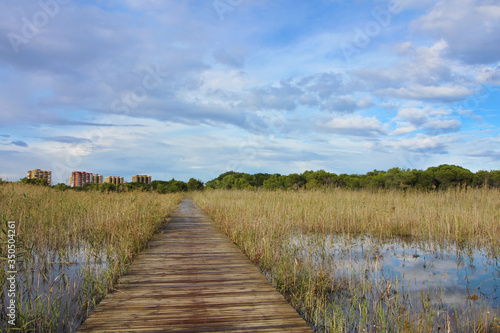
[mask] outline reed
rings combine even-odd
[[[425,332],[440,329],[450,329],[454,325],[463,331],[484,331],[498,329],[498,314],[485,312],[480,315],[462,314],[452,317],[444,305],[431,304],[429,295],[425,292],[416,299],[411,299],[407,286],[399,285],[403,281],[383,280],[374,281],[365,278],[365,272],[357,272],[344,276],[333,275],[336,263],[329,264],[326,251],[329,235],[342,235],[345,242],[360,235],[367,235],[380,240],[397,238],[425,243],[434,247],[441,248],[454,244],[466,249],[480,247],[488,250],[491,255],[498,256],[500,225],[500,191],[496,190],[462,188],[431,192],[386,190],[372,191],[366,190],[354,191],[341,189],[318,191],[232,191],[216,190],[193,194],[193,198],[211,217],[220,229],[230,237],[267,275],[278,289],[317,331],[392,331]],[[370,257],[376,258],[378,254],[376,248],[368,250]],[[308,251],[313,260],[305,261],[302,251]],[[298,238],[302,239],[301,244],[290,245]],[[308,234],[313,236],[314,242],[308,240]]]
[[[6,220],[16,221],[17,273],[19,312],[15,326],[22,331],[75,330],[87,314],[107,292],[114,282],[124,271],[132,259],[147,243],[157,229],[164,223],[168,216],[178,205],[182,196],[178,194],[161,194],[146,192],[110,193],[92,192],[62,191],[46,187],[15,183],[2,183],[0,187],[0,222],[4,230]],[[0,257],[6,258],[6,235],[0,231],[1,250]],[[5,318],[5,310],[2,305],[1,309],[2,323]],[[0,283],[5,284],[5,275],[1,274]],[[6,298],[1,287],[2,292],[1,297]]]

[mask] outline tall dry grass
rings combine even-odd
[[[6,183],[0,186],[0,212],[5,218],[16,222],[17,234],[24,244],[39,250],[51,250],[56,251],[72,245],[86,243],[92,246],[113,246],[121,252],[131,255],[144,245],[154,232],[179,203],[182,195],[177,194],[165,195],[143,192],[115,193],[60,191],[51,188],[15,183]]]
[[[338,189],[330,191],[305,191],[301,192],[281,191],[274,192],[262,191],[208,191],[195,194],[194,198],[221,226],[227,233],[236,236],[241,228],[252,235],[258,232],[266,236],[289,234],[294,232],[309,233],[348,234],[350,235],[367,234],[377,237],[408,237],[419,240],[443,242],[453,242],[487,247],[494,250],[500,248],[500,190],[476,189],[453,189],[446,191],[371,191],[367,190],[355,191]]]
[[[452,325],[446,313],[432,305],[424,293],[420,300],[410,300],[408,295],[404,295],[388,281],[383,285],[377,285],[359,276],[337,279],[329,269],[301,259],[299,252],[313,250],[319,256],[327,255],[321,244],[325,243],[328,235],[342,235],[347,239],[360,235],[369,235],[378,239],[399,238],[445,247],[454,244],[460,247],[482,247],[495,256],[500,256],[500,191],[483,189],[457,189],[433,192],[411,191],[354,191],[338,189],[321,191],[207,191],[193,194],[193,198],[210,216],[221,230],[225,233],[269,276],[277,287],[318,331],[390,331],[423,332],[436,330],[439,320],[443,329],[457,325],[465,331],[487,331],[492,328],[499,329],[498,315],[487,313],[480,319],[474,314],[462,314]],[[290,243],[293,239],[307,234],[326,239],[315,244],[315,248],[293,249]],[[418,310],[408,311],[408,302],[421,304]]]
[[[114,193],[64,191],[33,185],[14,183],[0,184],[0,224],[15,220],[16,228],[17,272],[16,276],[18,313],[15,331],[74,331],[96,304],[107,292],[119,275],[123,273],[134,256],[139,252],[177,206],[182,198],[181,194],[164,194],[140,192]],[[0,257],[5,258],[7,253],[7,235],[0,231]],[[0,308],[0,330],[13,328],[6,327],[6,314],[3,304]],[[6,278],[2,269],[0,273],[0,298],[5,301],[3,284]],[[4,267],[6,261],[0,259],[0,265]],[[1,225],[2,229],[6,231],[6,225]]]

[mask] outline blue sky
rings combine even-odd
[[[417,0],[366,1],[318,0],[303,1],[223,0],[207,1],[117,0],[73,1],[67,0],[0,2],[0,177],[11,181],[24,177],[27,170],[38,168],[53,171],[54,182],[66,182],[72,171],[83,171],[129,178],[136,174],[149,174],[155,179],[188,179],[192,176],[206,182],[227,171],[279,173],[284,174],[322,169],[338,173],[365,173],[374,169],[385,170],[394,167],[423,169],[445,163],[461,165],[473,171],[500,169],[500,66],[500,1],[486,0],[437,1]]]

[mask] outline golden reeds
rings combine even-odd
[[[178,194],[162,194],[148,192],[106,193],[97,192],[62,191],[51,188],[17,183],[2,183],[0,187],[0,227],[5,228],[6,221],[14,221],[16,226],[17,268],[16,276],[18,311],[15,330],[24,331],[73,331],[81,323],[85,316],[105,294],[132,259],[147,243],[154,233],[165,221],[167,217],[178,205],[182,196]],[[7,251],[7,234],[0,231],[1,257],[5,259]],[[0,330],[7,329],[5,308],[0,307]],[[6,276],[0,273],[0,285],[4,284]],[[0,260],[0,264],[5,267],[5,260]],[[1,287],[0,298],[5,297]]]
[[[375,239],[400,239],[420,242],[434,247],[483,248],[493,256],[499,256],[500,238],[500,190],[458,188],[445,191],[351,190],[336,189],[319,191],[229,191],[219,190],[200,192],[192,195],[194,199],[210,216],[221,230],[229,236],[272,280],[275,285],[317,331],[391,331],[424,332],[436,329],[437,322],[441,321],[443,329],[451,327],[442,309],[430,304],[428,293],[423,293],[420,300],[410,300],[401,281],[386,280],[375,282],[365,278],[362,272],[349,276],[332,276],[332,268],[325,264],[328,260],[306,262],[300,252],[313,251],[312,257],[321,258],[328,255],[324,252],[331,235],[343,236],[344,243],[357,236],[366,235]],[[483,316],[462,314],[453,321],[453,325],[458,325],[462,330],[485,331],[498,328],[498,314],[485,312]],[[298,237],[303,240],[304,245],[289,246]],[[408,303],[419,303],[418,311],[408,309]],[[307,235],[316,241],[308,243]]]

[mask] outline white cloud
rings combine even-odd
[[[394,136],[396,136],[408,134],[413,132],[417,130],[417,127],[414,126],[404,122],[396,122],[398,126],[395,130],[389,133],[389,135]]]
[[[414,86],[410,87],[381,89],[377,93],[381,95],[396,98],[403,99],[422,100],[439,101],[456,102],[464,99],[472,94],[471,90],[465,87],[459,86]]]
[[[429,136],[421,134],[417,134],[415,137],[391,142],[386,142],[386,144],[391,146],[398,150],[405,150],[418,153],[427,154],[425,153],[438,154],[444,154],[448,153],[448,146],[444,143],[442,138],[434,137]]]
[[[431,120],[426,124],[425,128],[429,133],[434,134],[438,134],[458,131],[461,128],[462,124],[460,121],[456,120]]]
[[[143,0],[70,2],[16,55],[7,43],[0,43],[0,101],[1,131],[12,136],[3,142],[0,169],[9,175],[17,171],[14,161],[23,166],[37,150],[46,154],[47,163],[37,155],[31,161],[49,169],[51,160],[64,161],[69,152],[82,157],[81,166],[101,165],[104,170],[122,172],[151,165],[161,177],[198,177],[207,180],[218,175],[232,162],[243,160],[240,169],[258,170],[259,166],[273,172],[297,172],[299,167],[338,168],[347,172],[391,166],[401,151],[418,151],[434,156],[451,151],[472,161],[487,161],[477,147],[462,149],[452,147],[450,138],[467,136],[468,140],[496,135],[498,126],[496,113],[485,114],[484,109],[496,111],[494,85],[500,85],[499,64],[477,64],[498,59],[499,5],[489,0],[465,1],[400,0],[400,6],[407,12],[393,16],[386,32],[378,34],[349,64],[339,52],[339,46],[357,25],[364,27],[372,9],[386,8],[386,1],[335,4],[320,0],[290,4],[262,1],[242,2],[221,21],[211,2]],[[19,0],[12,4],[0,3],[0,35],[22,30],[22,15],[32,16],[41,6],[28,0]],[[159,84],[137,100],[133,93],[140,91],[150,70],[156,70]],[[485,152],[499,151],[494,144],[472,141]],[[481,118],[489,131],[473,132]],[[262,138],[265,143],[244,140],[252,134]],[[458,106],[467,98],[475,103]],[[241,142],[252,149],[242,150]],[[489,90],[483,94],[480,85]],[[199,172],[188,176],[189,170]],[[118,100],[120,108],[112,106]]]
[[[415,107],[404,107],[399,110],[395,120],[403,120],[412,125],[410,126],[406,126],[395,131],[398,134],[412,128],[415,130],[419,129],[424,130],[429,134],[436,135],[449,132],[454,132],[459,130],[462,124],[459,120],[453,118],[453,114],[450,110],[426,107],[421,108]]]
[[[476,78],[477,82],[481,84],[486,84],[499,86],[500,84],[500,66],[496,66],[492,67],[489,67],[483,68],[479,71],[478,72]]]
[[[320,128],[329,133],[346,135],[353,136],[371,136],[378,135],[386,133],[386,129],[384,125],[375,117],[364,117],[357,115],[359,116],[341,117],[334,118],[324,123],[324,125],[320,125]]]
[[[371,107],[373,104],[370,98],[363,98],[359,101],[349,96],[343,96],[341,97],[333,98],[326,101],[321,105],[321,109],[331,112],[346,113],[352,113],[358,110]]]
[[[449,46],[449,51],[447,54],[449,58],[459,59],[467,63],[477,64],[478,63],[493,63],[500,60],[500,34],[498,34],[500,27],[500,4],[494,4],[489,0],[463,0],[459,1],[451,0],[442,0],[435,3],[430,11],[413,22],[413,26],[415,30],[422,31],[432,36],[437,39],[444,39]]]

